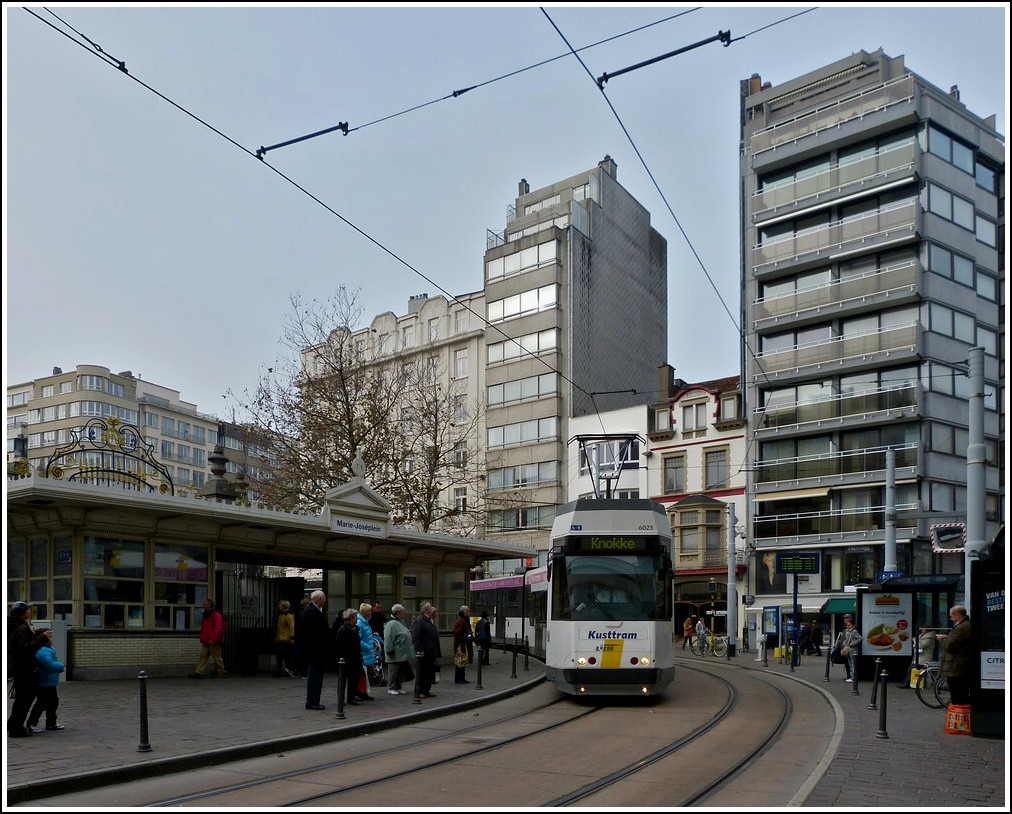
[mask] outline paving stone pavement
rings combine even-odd
[[[5,804],[31,804],[30,798],[248,757],[330,741],[345,731],[347,736],[483,704],[499,696],[520,693],[545,679],[541,662],[493,650],[490,666],[483,667],[480,686],[475,664],[466,670],[471,684],[454,685],[452,664],[442,666],[442,681],[433,688],[436,697],[416,700],[412,694],[391,697],[384,688],[373,687],[374,701],[343,708],[344,719],[337,718],[337,673],[325,675],[322,711],[305,710],[305,680],[258,675],[230,675],[223,679],[170,678],[64,682],[59,685],[61,719],[68,728],[23,739],[7,739],[5,754]],[[824,659],[806,656],[794,670],[774,658],[762,663],[752,651],[724,661],[725,668],[777,672],[833,696],[844,714],[844,733],[837,754],[801,806],[819,808],[994,808],[1009,811],[1007,788],[1008,753],[1005,738],[984,738],[945,734],[945,711],[926,708],[910,689],[886,686],[886,718],[883,730],[880,693],[876,710],[869,710],[873,685],[860,683],[857,696],[843,678],[843,667],[833,667],[826,683]],[[141,701],[143,693],[147,709],[146,729],[142,726]],[[678,652],[678,660],[699,658]]]

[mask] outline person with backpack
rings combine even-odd
[[[25,726],[35,734],[42,732],[37,726],[45,713],[45,731],[62,731],[66,726],[57,722],[57,711],[59,704],[57,689],[60,675],[65,669],[65,664],[58,660],[53,642],[54,638],[51,628],[43,631],[45,641],[36,653],[37,666],[36,671],[37,695]]]
[[[199,661],[194,671],[188,675],[192,678],[203,678],[205,669],[209,660],[213,660],[217,669],[216,678],[224,678],[226,673],[221,651],[225,629],[224,617],[210,598],[205,598],[202,604],[203,610],[200,635],[201,653]]]

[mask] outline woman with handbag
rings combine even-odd
[[[465,668],[473,659],[473,632],[470,620],[470,611],[468,606],[464,605],[460,609],[454,624],[453,634],[455,676],[455,684],[463,684],[470,683],[465,677]]]
[[[837,644],[840,654],[845,659],[846,675],[845,682],[852,683],[856,675],[857,658],[860,653],[860,647],[863,639],[853,622],[852,614],[845,614],[844,619],[845,628],[838,637]]]

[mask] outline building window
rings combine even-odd
[[[528,334],[501,342],[489,344],[487,348],[487,360],[489,365],[513,360],[526,355],[536,356],[542,353],[556,350],[559,345],[557,328],[551,328],[539,332]]]
[[[454,379],[464,379],[468,377],[468,348],[454,350],[454,368],[453,373]]]
[[[558,302],[558,285],[553,283],[538,288],[522,292],[503,299],[490,302],[487,307],[489,322],[498,322],[521,316],[555,308]]]
[[[41,388],[41,398],[49,398],[53,397],[54,393],[54,385],[46,385]]]
[[[705,451],[705,483],[704,488],[709,489],[713,488],[726,487],[728,479],[728,452],[726,448],[719,450]]]
[[[83,542],[83,554],[84,626],[92,628],[126,629],[144,627],[145,580],[144,543],[138,541],[86,536]]]
[[[406,349],[414,346],[414,325],[406,325],[401,330],[401,334],[402,348]]]
[[[455,333],[462,333],[467,331],[469,327],[468,310],[462,309],[455,312]]]
[[[666,406],[666,407],[654,411],[654,432],[667,432],[670,428],[670,408]]]
[[[680,454],[667,456],[663,460],[663,492],[669,494],[685,493],[686,489],[685,479],[686,475],[686,469],[685,456]]]
[[[682,406],[681,410],[682,420],[682,431],[683,437],[692,437],[704,435],[707,427],[706,415],[707,409],[707,405],[704,401],[703,403],[691,404]]]
[[[428,338],[430,342],[438,340],[439,336],[439,317],[435,318],[428,319]]]
[[[206,547],[187,545],[180,543],[159,543],[155,545],[154,602],[154,614],[153,627],[161,629],[183,630],[199,628],[201,615],[200,605],[207,596],[208,576],[208,551]]]
[[[164,417],[163,415],[161,423],[161,432],[163,436],[175,437],[176,433],[175,428],[175,420],[169,417]]]
[[[425,376],[425,380],[426,384],[432,385],[436,384],[439,370],[439,356],[431,356],[426,359]]]
[[[454,508],[456,512],[463,513],[467,511],[467,488],[465,487],[454,489]]]
[[[72,392],[72,383],[68,381],[60,383],[59,390],[60,394],[67,394]]]
[[[467,421],[467,398],[466,394],[458,394],[453,397],[453,422],[461,424]]]
[[[468,445],[466,441],[462,441],[455,444],[453,452],[453,462],[456,469],[462,470],[467,467],[468,459]]]

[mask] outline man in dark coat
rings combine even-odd
[[[942,647],[942,654],[939,675],[947,678],[952,703],[958,705],[970,705],[970,681],[969,676],[972,645],[971,638],[971,622],[964,605],[954,605],[949,612],[949,616],[954,626],[948,634],[942,633],[936,634],[936,638]]]
[[[413,646],[418,659],[419,669],[416,684],[416,689],[419,698],[427,698],[435,695],[431,691],[431,687],[434,682],[436,666],[441,655],[438,630],[434,620],[436,609],[430,602],[424,602],[420,613],[413,623],[411,632]]]
[[[320,710],[326,709],[320,702],[323,680],[327,662],[332,650],[332,640],[324,608],[326,596],[322,590],[312,592],[310,600],[303,613],[301,629],[301,647],[308,667],[305,709]]]
[[[352,607],[343,612],[340,625],[336,627],[335,642],[336,656],[339,662],[344,659],[344,673],[347,704],[354,705],[358,703],[360,696],[358,691],[359,683],[359,678],[362,674],[361,640],[358,627],[358,613]]]
[[[33,631],[30,623],[31,605],[22,601],[14,603],[9,615],[7,629],[7,644],[8,666],[12,673],[15,696],[10,715],[7,721],[7,732],[9,737],[30,737],[33,733],[24,725],[37,694],[36,671],[36,653],[47,640],[45,633]]]

